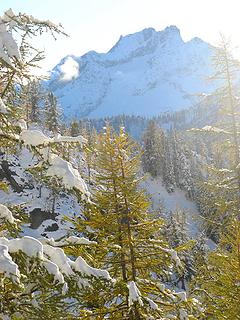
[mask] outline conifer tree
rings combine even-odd
[[[96,260],[98,267],[105,266],[116,281],[112,291],[104,293],[105,300],[104,304],[93,306],[92,318],[95,312],[103,318],[107,316],[113,319],[148,319],[152,316],[156,318],[171,315],[179,316],[186,313],[189,305],[183,292],[184,300],[177,294],[166,288],[163,283],[169,278],[169,272],[174,265],[181,269],[181,264],[176,252],[168,247],[160,231],[163,221],[147,212],[149,204],[143,191],[139,187],[138,169],[139,155],[136,147],[121,128],[119,135],[113,132],[109,126],[100,136],[96,149],[97,154],[96,163],[97,173],[94,177],[93,197],[84,214],[86,218],[85,221],[73,221],[78,232],[82,232],[98,243],[97,249],[92,255]]]
[[[224,319],[234,320],[235,319],[239,319],[240,310],[240,306],[238,302],[240,298],[240,288],[239,284],[240,274],[240,226],[239,219],[234,218],[222,234],[221,237],[220,242],[216,250],[213,251],[208,254],[206,262],[198,271],[198,275],[195,287],[193,290],[198,296],[202,298],[204,308],[206,309],[205,314],[207,319],[219,320]]]
[[[24,13],[15,14],[10,8],[1,17],[1,24],[2,28],[1,35],[1,43],[0,48],[1,52],[0,63],[1,72],[0,76],[1,88],[1,98],[6,97],[10,106],[13,101],[16,101],[16,84],[20,90],[20,88],[25,85],[27,80],[31,79],[31,68],[36,67],[40,61],[44,58],[43,52],[37,48],[32,43],[32,38],[42,35],[45,32],[50,33],[55,38],[57,34],[65,34],[62,27],[48,21],[40,20]],[[14,38],[14,33],[17,34],[18,41]]]
[[[164,147],[164,134],[162,130],[158,127],[155,121],[150,121],[148,126],[144,134],[143,139],[144,146],[143,147],[143,155],[142,160],[143,164],[143,168],[145,172],[148,172],[154,177],[161,175],[163,175],[165,168],[165,163],[164,154],[165,156]]]
[[[179,253],[179,258],[181,259],[183,266],[183,272],[175,279],[175,283],[182,289],[186,290],[187,283],[190,281],[191,277],[195,274],[194,265],[193,249],[194,245],[194,241],[190,239],[186,228],[187,224],[186,219],[186,213],[182,212],[181,210],[177,210],[171,214],[167,221],[166,225],[164,227],[164,233],[169,243],[172,248],[179,248],[183,249]]]
[[[75,120],[71,122],[70,127],[70,135],[74,137],[74,136],[78,136],[80,133],[79,123]]]
[[[87,175],[86,179],[88,182],[89,187],[92,183],[92,176],[94,173],[96,169],[96,156],[97,150],[96,152],[97,137],[97,133],[95,129],[91,129],[93,130],[86,130],[82,131],[86,140],[83,150],[84,161],[87,168]]]
[[[109,278],[108,274],[102,270],[92,269],[82,257],[74,261],[67,256],[62,249],[58,248],[59,243],[47,244],[31,237],[16,237],[20,222],[12,212],[4,204],[0,204],[0,319],[75,319],[83,305],[82,295],[86,284],[88,284],[88,292],[92,279],[99,279],[99,283]],[[15,103],[16,99],[15,89],[21,85],[22,79],[30,77],[27,71],[34,63],[40,59],[39,55],[31,57],[32,50],[39,53],[27,41],[29,37],[47,30],[60,32],[55,24],[38,20],[24,14],[14,15],[12,11],[8,10],[1,19],[0,48],[1,53],[0,64],[0,77],[2,82],[0,104],[0,144],[1,152],[14,152],[10,147],[20,148],[22,143],[20,135],[28,130],[21,131],[17,116],[22,114],[16,107]],[[18,35],[21,42],[20,53],[12,34],[13,29],[20,32]],[[7,189],[7,183],[0,181],[0,188]],[[24,216],[24,211],[22,206],[19,216]],[[43,133],[36,131],[43,138]]]
[[[195,129],[196,133],[201,134],[208,142],[212,152],[209,156],[213,160],[208,165],[204,183],[201,187],[202,191],[200,202],[202,212],[205,217],[205,226],[209,234],[212,233],[215,240],[217,240],[221,233],[221,229],[225,229],[227,224],[232,221],[232,218],[239,216],[240,205],[239,154],[239,134],[240,120],[238,103],[239,99],[236,94],[236,79],[239,72],[239,64],[233,57],[230,48],[230,44],[222,37],[220,46],[216,50],[214,57],[214,63],[215,73],[212,77],[212,80],[221,85],[216,91],[215,95],[217,103],[222,107],[219,108],[220,116],[219,121],[212,126],[206,126],[201,129]],[[215,159],[220,154],[221,158]]]
[[[39,81],[35,79],[31,81],[28,84],[22,88],[21,98],[24,111],[24,117],[28,126],[29,123],[39,123],[40,125],[41,117],[41,107],[42,109],[41,102],[43,105],[43,100],[44,94]]]
[[[235,92],[235,83],[236,79],[239,74],[240,66],[239,62],[234,58],[231,52],[230,42],[226,40],[222,35],[221,40],[220,46],[215,49],[216,51],[214,57],[214,65],[216,72],[211,78],[216,81],[219,80],[223,82],[223,86],[218,89],[217,93],[220,98],[220,102],[223,107],[221,108],[221,112],[224,116],[226,120],[222,124],[225,130],[231,133],[231,142],[233,150],[234,156],[234,168],[236,168],[240,161],[239,138],[239,118],[240,116],[238,108],[238,98]]]
[[[240,311],[239,306],[236,302],[240,300],[239,279],[240,273],[239,244],[239,215],[240,211],[239,156],[239,125],[240,127],[238,104],[239,99],[236,95],[236,78],[239,73],[239,64],[232,56],[229,44],[223,37],[221,45],[217,50],[214,60],[214,64],[216,71],[212,79],[221,83],[221,87],[216,92],[217,101],[221,106],[221,110],[220,120],[212,126],[206,126],[201,129],[194,130],[205,137],[206,141],[210,141],[209,148],[212,152],[211,156],[211,160],[208,164],[205,176],[205,180],[201,187],[203,189],[201,202],[201,210],[204,215],[204,226],[208,233],[218,244],[217,249],[209,253],[204,259],[198,267],[198,274],[193,291],[202,299],[206,311],[204,316],[208,319],[238,319]],[[214,159],[220,154],[220,159]]]
[[[47,96],[45,104],[45,125],[47,129],[55,134],[59,133],[60,129],[60,112],[59,107],[57,102],[57,98],[54,96],[52,92],[50,92]]]
[[[87,239],[75,237],[70,237],[57,242],[52,240],[48,241],[43,239],[40,241],[31,237],[6,238],[8,230],[13,235],[12,231],[20,222],[5,205],[0,204],[0,215],[1,229],[5,225],[6,231],[0,230],[0,318],[4,319],[8,318],[13,319],[74,319],[81,314],[81,310],[85,308],[85,298],[93,289],[92,285],[104,286],[107,287],[110,279],[108,272],[90,267],[82,257],[78,257],[74,262],[64,253],[63,248],[67,248],[73,246],[84,246],[92,244]]]
[[[192,175],[193,168],[191,166],[191,158],[190,153],[184,140],[180,132],[175,131],[177,130],[172,130],[169,136],[171,148],[172,163],[173,165],[174,178],[176,186],[183,190],[187,191],[188,198],[194,198],[194,189]]]

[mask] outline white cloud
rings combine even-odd
[[[77,78],[79,74],[79,65],[72,57],[68,57],[64,63],[65,64],[61,65],[60,69],[62,73],[61,80],[66,81],[68,81]]]

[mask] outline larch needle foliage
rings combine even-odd
[[[181,270],[182,266],[176,252],[168,246],[160,231],[163,224],[162,220],[149,213],[149,203],[144,191],[140,186],[141,177],[139,177],[139,151],[137,147],[129,138],[122,127],[119,134],[114,133],[110,127],[106,127],[104,132],[100,134],[96,148],[96,172],[93,178],[92,199],[85,211],[85,221],[80,220],[74,222],[77,230],[84,233],[92,240],[96,241],[97,245],[91,255],[99,267],[106,268],[115,280],[112,288],[105,288],[100,295],[96,293],[92,307],[92,313],[85,319],[101,319],[105,316],[111,319],[157,319],[163,317],[174,317],[184,319],[183,315],[190,313],[189,319],[195,319],[191,314],[193,310],[191,302],[187,300],[185,292],[177,293],[165,287],[164,283],[169,280],[171,272],[174,268]]]

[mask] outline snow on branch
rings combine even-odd
[[[8,247],[8,251],[11,253],[17,253],[21,251],[29,257],[36,257],[40,259],[43,259],[43,247],[41,243],[36,239],[31,237],[25,236],[27,237],[10,239],[3,237],[0,238],[0,245],[4,245]]]
[[[41,146],[45,146],[51,143],[60,143],[64,142],[69,143],[78,143],[81,145],[85,144],[87,142],[86,139],[81,136],[74,137],[57,135],[56,137],[52,138],[49,137],[45,135],[42,131],[38,130],[23,130],[20,135],[20,139],[23,141],[26,146],[35,146],[33,147]]]
[[[0,96],[0,113],[5,114],[8,112],[8,109],[2,100]]]
[[[42,264],[48,272],[50,274],[54,276],[54,281],[64,285],[64,291],[66,291],[67,287],[66,283],[65,282],[63,274],[60,271],[58,265],[49,260],[45,258],[42,263]]]
[[[12,32],[13,29],[16,25],[16,21],[13,20],[14,15],[13,11],[11,9],[7,10],[1,18],[0,16],[0,60],[5,61],[3,62],[12,68],[14,68],[13,64],[12,63],[11,58],[15,58],[19,60],[20,60],[20,54],[17,43],[16,42],[13,37]]]
[[[59,135],[54,138],[53,137],[53,142],[63,142],[76,143],[80,143],[78,144],[82,145],[87,143],[87,141],[84,137],[80,136],[81,135],[75,137],[69,136],[63,136]]]
[[[9,254],[8,250],[8,246],[0,244],[0,274],[4,274],[5,275],[9,278],[13,280],[12,281],[16,283],[20,283],[20,272],[17,264],[13,262],[12,258]]]
[[[142,307],[143,303],[141,296],[141,293],[138,288],[135,282],[134,281],[130,281],[127,286],[128,286],[129,294],[129,298],[128,296],[129,302],[129,306],[131,306],[136,302],[138,302]]]
[[[89,276],[92,276],[98,278],[103,278],[107,280],[113,280],[110,275],[108,271],[91,267],[87,263],[82,257],[78,257],[74,263],[71,263],[73,269],[74,269],[82,274]]]
[[[186,302],[187,300],[186,292],[184,291],[180,291],[182,292],[176,292],[175,295],[176,296],[180,299],[180,301]]]
[[[51,245],[51,246],[58,247],[74,245],[93,245],[98,244],[94,241],[90,241],[89,239],[82,237],[72,236],[67,237],[67,238],[60,241],[56,241],[52,238],[48,239],[44,239],[44,242]],[[42,240],[39,241],[43,242]]]
[[[228,132],[223,129],[216,127],[211,126],[207,125],[209,126],[205,126],[202,128],[192,128],[186,131],[191,132],[206,132],[218,134],[221,133],[225,134],[229,134],[229,132]]]
[[[15,38],[14,40],[13,33],[15,31],[19,31],[24,34],[23,39],[25,39],[27,34],[31,37],[37,33],[41,35],[43,31],[50,31],[53,37],[55,38],[54,33],[60,33],[66,35],[63,31],[62,26],[54,24],[48,20],[41,20],[37,19],[30,15],[22,14],[23,13],[16,14],[10,9],[5,12],[3,16],[0,16],[0,59],[5,66],[15,69],[14,61],[16,60],[21,62],[21,56],[19,47]]]
[[[39,240],[28,236],[22,238],[10,239],[3,237],[0,238],[0,273],[4,274],[6,277],[10,278],[15,282],[20,282],[20,278],[21,276],[18,265],[12,260],[11,253],[17,253],[22,252],[31,258],[38,258],[41,265],[46,269],[49,274],[53,275],[54,281],[63,285],[63,291],[66,292],[67,288],[67,284],[65,280],[64,275],[67,277],[74,277],[80,287],[82,284],[80,275],[83,276],[89,276],[97,278],[101,278],[107,280],[112,280],[108,272],[104,270],[91,267],[87,263],[82,257],[78,257],[75,262],[68,257],[61,248],[57,248],[46,244],[42,244]]]
[[[158,305],[151,299],[147,297],[145,297],[145,299],[149,304],[150,308],[153,310],[159,310]]]
[[[230,133],[222,129],[215,127],[209,126],[205,126],[201,129],[204,131],[208,131],[218,133],[223,133],[227,134]]]
[[[163,250],[170,255],[172,261],[174,261],[176,265],[176,267],[181,268],[183,267],[179,257],[178,256],[176,251],[172,249],[168,249],[164,248]]]
[[[45,256],[51,261],[56,264],[61,272],[67,276],[69,276],[69,277],[74,275],[74,273],[72,269],[70,264],[71,260],[69,259],[61,248],[56,248],[49,245],[42,245]]]
[[[19,220],[14,218],[11,211],[4,205],[2,204],[0,204],[0,220],[4,220],[12,224],[17,224],[15,223],[19,221]]]
[[[177,252],[173,249],[164,248],[164,247],[158,245],[157,248],[161,249],[161,250],[169,255],[172,261],[174,261],[176,265],[176,267],[181,268],[183,267],[180,259],[178,256]],[[162,242],[161,241],[152,239],[150,239],[150,242],[157,244]]]
[[[59,178],[62,182],[66,189],[77,189],[83,194],[88,197],[90,196],[85,181],[81,177],[77,169],[74,168],[71,163],[63,159],[59,156],[55,154],[48,151],[47,156],[45,160],[48,161],[50,165],[46,172],[47,176],[51,177],[55,177]],[[86,142],[82,136],[75,137],[63,136],[58,136],[54,138],[47,137],[42,131],[38,130],[23,130],[20,135],[20,138],[26,146],[38,147],[39,146],[46,146],[53,142],[59,143],[63,142],[76,143],[80,143],[82,144]],[[45,150],[41,153],[44,155]]]
[[[20,135],[20,140],[22,140],[26,146],[31,146],[36,147],[41,145],[45,145],[50,144],[48,143],[52,141],[52,139],[46,136],[42,131],[38,130],[23,130]]]
[[[88,197],[90,196],[87,186],[85,182],[81,177],[77,169],[73,168],[72,164],[58,156],[54,154],[51,154],[49,160],[50,166],[47,170],[47,176],[60,178],[62,182],[65,187],[70,190],[75,188]]]

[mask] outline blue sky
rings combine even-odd
[[[40,19],[48,19],[56,23],[61,22],[70,38],[60,37],[56,42],[46,37],[38,40],[39,47],[45,50],[47,58],[43,65],[44,69],[52,68],[62,58],[68,54],[82,55],[88,51],[93,50],[101,52],[106,52],[113,46],[120,36],[139,31],[147,27],[153,27],[157,30],[161,30],[170,25],[177,25],[181,31],[181,35],[185,41],[195,36],[201,37],[202,39],[212,43],[216,43],[218,39],[219,31],[231,37],[234,45],[240,45],[240,35],[239,37],[240,23],[239,14],[240,4],[238,0],[121,0],[7,0],[0,0],[0,16],[6,10],[11,7],[15,12],[24,12],[32,15]]]

